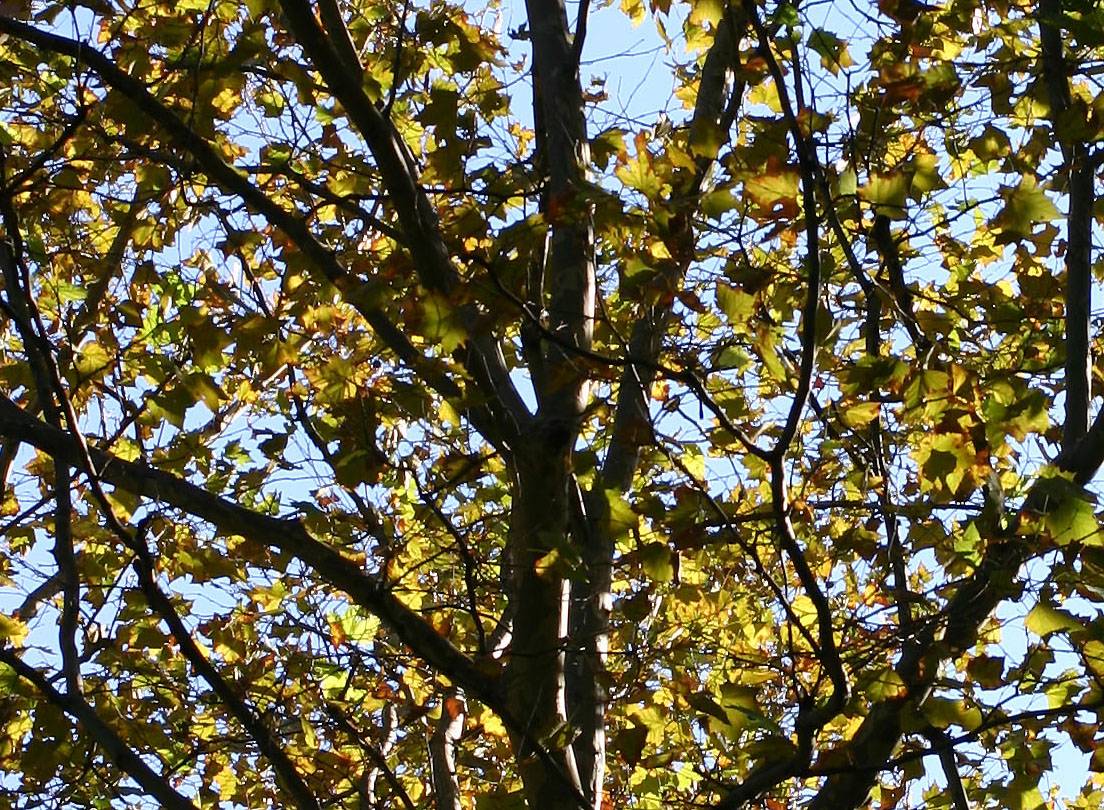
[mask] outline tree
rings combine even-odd
[[[646,122],[614,115],[599,70],[586,65],[589,1],[526,0],[524,25],[502,36],[501,7],[431,0],[181,0],[175,3],[36,2],[2,8],[0,466],[3,470],[0,780],[5,806],[513,808],[879,806],[1043,806],[1056,745],[1091,753],[1089,781],[1069,806],[1098,807],[1104,797],[1098,728],[1104,705],[1104,543],[1089,486],[1104,458],[1092,292],[1104,111],[1096,77],[1104,48],[1103,12],[1077,0],[849,4],[620,2],[633,24],[653,18],[667,46],[675,92],[665,116]]]

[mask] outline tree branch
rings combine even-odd
[[[280,4],[292,32],[326,82],[327,87],[341,103],[353,124],[364,138],[373,156],[405,237],[405,245],[412,255],[419,278],[426,288],[450,298],[462,282],[442,236],[434,207],[417,182],[416,172],[404,142],[390,122],[368,97],[361,81],[363,70],[350,71],[346,60],[356,57],[350,41],[343,47],[321,28],[307,0],[281,0]],[[480,383],[505,411],[499,420],[499,430],[515,437],[529,420],[529,413],[510,377],[497,342],[489,334],[477,309],[467,303],[459,308],[458,316],[466,331],[472,358],[466,365]],[[336,34],[339,40],[348,40],[347,30],[342,22]],[[340,15],[332,8],[330,13]]]
[[[125,540],[127,545],[133,545],[137,558],[133,566],[139,581],[139,585],[151,608],[165,622],[194,672],[206,682],[258,746],[259,751],[269,762],[279,778],[279,783],[290,795],[295,807],[305,810],[318,810],[320,803],[306,784],[296,767],[263,720],[254,712],[215,667],[196,643],[188,629],[184,624],[167,594],[158,585],[155,578],[154,563],[140,536],[133,534]]]
[[[948,734],[942,729],[932,727],[923,734],[931,741],[939,759],[943,772],[948,784],[948,790],[955,810],[970,810],[970,804],[958,768],[953,744]]]
[[[22,343],[31,368],[36,401],[51,424],[59,430],[63,424],[55,401],[55,384],[57,373],[52,352],[30,289],[30,278],[23,254],[23,241],[17,216],[6,189],[0,196],[0,212],[8,240],[0,242],[0,272],[5,284],[4,296],[5,308]],[[72,482],[68,465],[54,463],[54,543],[52,554],[57,565],[58,582],[63,600],[58,631],[58,639],[67,694],[80,697],[82,691],[79,651],[77,645],[80,602],[80,585],[72,534]]]
[[[872,229],[872,235],[883,265],[887,272],[890,294],[919,355],[926,355],[931,348],[930,341],[920,328],[916,317],[913,296],[906,283],[900,257],[898,246],[892,235],[889,217],[883,214],[876,214]]]
[[[50,703],[79,722],[103,750],[106,756],[137,783],[146,793],[156,799],[162,806],[171,810],[199,810],[189,800],[172,788],[168,780],[149,767],[141,756],[126,745],[120,736],[78,695],[64,695],[58,692],[44,675],[26,663],[11,648],[0,648],[0,662],[14,670],[21,678],[29,683]]]
[[[550,230],[546,256],[544,286],[548,291],[547,308],[550,330],[572,345],[586,350],[591,347],[596,300],[592,207],[587,198],[586,169],[588,150],[582,90],[563,0],[527,0],[526,5],[533,51],[534,101],[538,148],[547,177],[541,206]],[[547,386],[538,393],[541,412],[548,421],[573,423],[584,407],[587,391],[585,370],[578,367],[573,356],[556,345],[546,345]]]
[[[565,668],[570,722],[581,730],[573,747],[581,778],[600,799],[605,765],[604,723],[608,696],[605,671],[609,629],[614,543],[608,532],[607,488],[627,492],[638,466],[641,448],[653,441],[649,394],[660,368],[658,362],[665,337],[670,328],[675,297],[659,296],[657,302],[644,304],[625,348],[630,356],[644,362],[629,361],[621,371],[610,441],[599,477],[584,496],[575,480],[576,542],[581,547],[587,576],[571,582],[570,640]],[[694,111],[687,134],[691,139],[702,129],[716,129],[723,137],[701,139],[717,147],[696,157],[693,169],[678,172],[679,182],[672,194],[675,208],[664,240],[672,257],[660,266],[659,282],[677,290],[695,256],[693,222],[700,203],[702,187],[734,121],[745,91],[742,83],[736,83],[726,95],[731,70],[736,66],[740,23],[729,12],[720,22],[704,61]]]
[[[1067,233],[1065,303],[1066,349],[1065,372],[1065,419],[1063,427],[1063,448],[1067,449],[1080,440],[1089,429],[1092,374],[1090,323],[1092,299],[1092,225],[1095,196],[1094,166],[1084,142],[1070,140],[1064,133],[1061,118],[1071,107],[1069,68],[1063,54],[1062,31],[1055,25],[1062,16],[1059,0],[1041,0],[1037,9],[1041,48],[1041,68],[1050,99],[1050,117],[1054,135],[1060,144],[1068,181],[1069,211],[1067,219]]]
[[[418,656],[496,711],[502,708],[498,682],[437,633],[421,616],[406,606],[392,594],[386,584],[364,572],[359,564],[312,537],[297,519],[282,519],[255,512],[211,493],[176,476],[139,463],[124,461],[91,447],[89,454],[103,481],[135,494],[163,502],[206,521],[226,534],[237,534],[264,545],[272,546],[305,562],[332,585],[348,594],[352,600],[381,619]],[[52,456],[73,464],[79,463],[80,451],[76,440],[64,432],[28,416],[7,397],[0,396],[0,435],[17,438]]]
[[[799,124],[795,110],[790,100],[781,69],[771,47],[770,35],[760,19],[754,0],[744,0],[745,12],[758,38],[757,50],[766,63],[777,93],[784,117],[793,139],[801,176],[806,238],[807,294],[802,310],[800,339],[802,350],[797,388],[778,441],[771,453],[772,457],[784,458],[796,436],[811,389],[816,356],[817,311],[820,297],[821,272],[819,222],[816,195],[817,162],[813,146]]]
[[[345,68],[353,76],[362,76],[364,72],[364,67],[359,57],[351,35],[336,0],[318,0],[320,17],[326,32]]]
[[[440,705],[441,715],[437,722],[429,743],[431,771],[434,794],[434,803],[436,810],[462,810],[461,796],[456,774],[456,759],[455,750],[463,731],[466,709],[462,692],[453,687],[445,690],[441,696]]]
[[[82,42],[44,31],[0,15],[0,31],[23,40],[45,50],[71,57],[94,70],[106,84],[130,99],[139,110],[164,130],[179,147],[192,156],[207,175],[226,192],[236,195],[288,237],[325,279],[341,291],[345,299],[362,315],[385,345],[443,397],[461,401],[464,397],[462,389],[436,362],[419,351],[381,309],[370,302],[375,286],[354,277],[314,235],[299,215],[278,205],[248,180],[244,174],[225,160],[208,141],[196,133],[172,111],[152,95],[143,84],[123,71],[101,52]],[[478,429],[491,441],[501,440],[503,431],[516,436],[516,426],[528,419],[528,413],[496,357],[474,370],[477,379],[488,380],[509,412],[511,419],[495,419],[493,424],[481,416],[478,408],[467,411]],[[407,235],[415,245],[420,241]]]
[[[929,695],[942,663],[969,648],[975,641],[979,626],[1012,591],[1018,570],[1029,558],[1034,550],[1029,538],[1016,532],[1023,515],[1046,513],[1058,505],[1049,498],[1046,488],[1037,483],[1029,492],[1022,506],[1005,528],[989,538],[983,558],[972,574],[962,582],[943,610],[941,623],[933,620],[916,630],[911,645],[903,650],[894,669],[906,687],[906,696],[875,703],[843,750],[849,761],[867,765],[830,776],[810,805],[810,810],[838,810],[860,806],[865,800],[879,770],[887,766],[903,732],[903,720],[907,713],[917,711]],[[1072,450],[1063,452],[1055,462],[1060,469],[1071,474],[1075,483],[1083,485],[1093,478],[1104,460],[1104,419],[1099,415],[1087,435]]]
[[[817,655],[827,671],[832,688],[829,698],[823,705],[801,709],[798,720],[798,749],[790,764],[768,764],[759,773],[785,777],[806,766],[815,734],[843,709],[849,693],[849,684],[835,640],[834,622],[830,604],[814,573],[808,565],[789,516],[789,503],[784,462],[799,429],[804,409],[810,397],[816,354],[817,312],[819,305],[821,280],[820,245],[820,226],[816,197],[818,165],[813,145],[801,128],[795,110],[788,93],[780,66],[772,50],[770,37],[752,0],[744,0],[745,13],[758,38],[758,52],[767,64],[797,154],[801,178],[806,237],[807,294],[802,311],[800,343],[802,350],[798,383],[783,429],[770,456],[772,507],[781,544],[794,567],[803,588],[814,605],[817,617]],[[798,84],[799,104],[803,105]]]

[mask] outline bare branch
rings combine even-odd
[[[757,50],[766,63],[774,84],[794,144],[802,180],[803,210],[806,235],[806,299],[802,308],[800,341],[802,349],[798,381],[793,400],[779,438],[772,452],[772,457],[783,458],[790,448],[799,428],[811,388],[815,366],[817,313],[820,295],[821,273],[819,219],[816,196],[817,162],[813,146],[798,123],[797,114],[790,100],[782,71],[772,49],[770,35],[760,19],[754,0],[744,0],[744,10],[758,37]]]
[[[383,774],[392,791],[406,810],[415,810],[416,806],[395,772],[386,761],[397,739],[398,721],[394,707],[389,705],[384,708],[383,739],[379,747],[373,744],[365,733],[353,724],[342,707],[327,701],[326,708],[330,715],[342,729],[356,740],[361,749],[372,762],[372,768],[366,772],[362,794],[368,802],[373,802],[376,782],[379,772]],[[379,806],[373,803],[372,808]]]

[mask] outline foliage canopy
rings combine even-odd
[[[1089,486],[1104,458],[1094,290],[1103,275],[1093,250],[1104,123],[1104,12],[1080,0],[887,0],[864,4],[622,0],[618,9],[527,0],[524,8],[433,0],[14,1],[0,8],[0,415],[3,533],[0,543],[0,795],[4,806],[519,808],[877,806],[1043,807],[1056,746],[1091,754],[1085,787],[1063,785],[1071,808],[1104,805],[1098,730],[1104,703],[1104,542]],[[666,51],[643,80],[674,87],[666,110],[650,120],[623,114],[585,28],[595,14],[656,26]]]

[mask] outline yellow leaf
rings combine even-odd
[[[110,353],[101,345],[95,342],[90,342],[81,347],[74,360],[74,366],[81,376],[87,379],[102,377],[111,364],[112,360]]]
[[[16,618],[0,613],[0,640],[17,647],[21,646],[28,634],[28,629],[25,623]]]
[[[1039,602],[1028,614],[1025,620],[1025,627],[1031,632],[1043,637],[1056,632],[1075,630],[1081,628],[1081,622],[1069,612],[1044,602]]]
[[[848,407],[840,412],[841,421],[848,427],[853,429],[864,427],[878,417],[880,409],[880,403],[875,401],[855,404]]]

